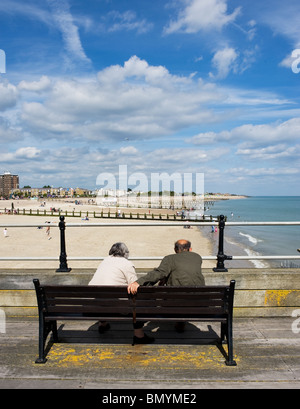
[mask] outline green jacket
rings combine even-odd
[[[163,279],[166,279],[166,285],[171,286],[205,286],[205,281],[201,271],[202,259],[197,253],[184,251],[184,252],[172,254],[164,257],[159,267],[156,268],[137,280],[140,285],[152,285]]]

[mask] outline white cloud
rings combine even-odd
[[[34,102],[29,103],[25,102],[23,106],[22,115],[22,120],[27,122],[34,134],[38,131],[43,131],[40,135],[41,138],[48,138],[50,133],[52,137],[56,137],[61,138],[63,133],[71,133],[76,127],[72,124],[70,120],[71,118],[58,112],[60,111],[53,111],[46,108],[43,104]]]
[[[280,106],[293,104],[292,100],[285,99],[273,92],[260,89],[233,88],[227,87],[223,89],[227,96],[226,103],[230,105],[241,106],[252,106],[258,108],[258,110],[255,114],[255,116],[261,115],[261,110],[260,112],[262,106]],[[266,111],[264,111],[262,115],[266,115]],[[285,111],[281,111],[282,116]],[[278,111],[275,116],[279,117],[278,116]]]
[[[275,35],[283,36],[291,42],[291,50],[279,64],[279,66],[285,67],[290,69],[292,64],[295,60],[296,57],[292,57],[292,49],[300,49],[300,28],[299,24],[300,12],[300,4],[298,0],[291,0],[283,2],[278,0],[274,0],[272,3],[272,7],[270,7],[270,3],[266,2],[265,7],[262,7],[260,12],[257,17],[262,24],[267,24],[271,28]]]
[[[2,13],[5,13],[10,15],[21,14],[35,21],[37,20],[42,22],[48,26],[53,27],[53,21],[49,12],[49,11],[28,3],[12,0],[2,0],[0,3],[0,9]]]
[[[197,145],[207,145],[214,144],[216,141],[218,137],[218,134],[214,132],[210,131],[212,132],[201,133],[192,137],[193,138],[188,138],[187,137],[186,142],[191,143]]]
[[[0,143],[3,143],[7,145],[8,143],[12,143],[17,141],[22,140],[23,136],[19,130],[14,128],[9,121],[5,119],[0,117]]]
[[[112,20],[113,22],[108,29],[108,32],[113,32],[125,30],[128,31],[136,31],[140,34],[146,33],[152,29],[153,25],[152,23],[148,23],[145,19],[138,20],[135,12],[130,10],[125,11],[127,12],[122,13],[118,11],[113,11],[108,14],[107,17],[108,20]]]
[[[216,76],[215,74],[210,73],[211,78],[223,79],[227,77],[231,70],[236,72],[237,68],[236,64],[235,64],[238,57],[238,54],[235,49],[227,47],[223,49],[216,52],[213,58],[212,63],[215,68],[216,68],[217,72]]]
[[[80,138],[87,140],[99,140],[132,138],[145,139],[164,136],[189,126],[216,121],[216,117],[211,109],[205,108],[206,104],[216,102],[223,98],[214,86],[196,80],[192,77],[181,77],[173,75],[163,66],[152,66],[137,57],[132,57],[122,66],[112,66],[105,69],[98,74],[98,79],[87,81],[62,79],[54,82],[43,102],[26,102],[23,107],[22,118],[33,132],[39,132],[43,138],[62,137],[71,139]]]
[[[47,76],[43,76],[37,81],[31,81],[33,82],[24,81],[24,80],[19,83],[18,88],[20,90],[30,91],[37,92],[41,92],[48,89],[51,85],[51,81]]]
[[[31,159],[38,159],[40,158],[41,150],[40,150],[35,147],[21,147],[23,148],[19,148],[16,152],[16,158]]]
[[[10,162],[17,161],[15,162],[30,160],[40,160],[41,158],[41,150],[40,150],[35,147],[23,147],[18,149],[14,152],[3,153],[0,158],[0,162]]]
[[[47,0],[52,12],[54,21],[58,29],[61,31],[65,47],[69,55],[74,58],[78,60],[87,63],[91,63],[90,59],[86,56],[85,52],[82,46],[78,30],[71,13],[69,4],[67,0]]]
[[[289,147],[285,144],[281,144],[277,145],[260,148],[237,149],[237,155],[242,155],[247,156],[252,159],[261,160],[272,160],[277,159],[275,160],[283,159],[292,158],[296,156],[299,157],[300,149],[295,146]]]
[[[148,159],[153,162],[152,166],[161,163],[162,158],[167,161],[166,168],[171,164],[176,165],[178,170],[184,171],[186,164],[186,160],[188,157],[188,164],[196,164],[199,166],[204,163],[224,157],[228,154],[228,148],[217,147],[219,148],[205,149],[199,149],[187,148],[183,149],[179,148],[167,148],[157,149],[148,155]]]
[[[210,72],[209,74],[210,78],[215,79],[224,79],[232,72],[235,74],[239,73],[240,74],[244,73],[248,69],[249,69],[256,60],[256,55],[259,49],[256,45],[253,49],[246,49],[239,51],[231,47],[226,47],[216,52],[212,60],[212,66],[216,69],[216,73]]]
[[[279,66],[291,69],[293,62],[294,64],[295,58],[293,56],[293,52],[292,52],[286,56],[279,64]]]
[[[275,144],[279,142],[285,142],[294,143],[298,140],[298,136],[300,131],[300,118],[294,118],[282,123],[278,123],[258,125],[244,125],[232,131],[232,136],[236,138],[240,137],[244,142],[242,146],[243,148],[259,146],[263,146],[267,144]]]
[[[227,13],[227,0],[183,0],[184,8],[179,12],[178,19],[170,22],[169,26],[165,28],[165,33],[170,34],[178,31],[182,31],[188,33],[196,33],[200,31],[221,30],[226,25],[234,21],[239,13],[241,8],[236,8],[232,14]]]
[[[123,147],[120,149],[120,153],[123,155],[125,155],[129,156],[138,154],[138,150],[133,146],[129,146],[127,147]]]
[[[229,131],[201,133],[186,141],[197,145],[219,143],[227,143],[234,144],[239,143],[239,149],[238,153],[243,154],[249,154],[252,152],[258,152],[258,149],[268,147],[265,153],[266,154],[272,150],[278,150],[279,147],[283,147],[283,143],[295,144],[300,133],[300,118],[294,118],[281,123],[264,124],[260,125],[246,124],[235,128]],[[252,149],[257,149],[257,151],[252,151]],[[269,148],[271,145],[274,148]]]
[[[13,85],[9,83],[6,83],[0,82],[0,111],[5,111],[5,110],[13,107],[17,104],[18,98],[18,92],[17,88]]]
[[[85,53],[80,39],[78,27],[76,26],[77,21],[81,22],[85,19],[73,18],[68,0],[48,0],[45,2],[49,5],[50,10],[42,4],[36,5],[32,3],[27,4],[23,2],[12,0],[2,0],[0,3],[0,11],[10,15],[21,14],[32,20],[41,22],[51,29],[55,28],[61,32],[64,46],[69,59],[86,64],[92,63]]]
[[[111,85],[115,86],[117,83],[121,83],[125,81],[132,81],[136,80],[137,87],[144,80],[149,85],[157,86],[166,88],[175,86],[179,84],[188,86],[192,84],[191,78],[182,76],[182,77],[173,75],[163,66],[150,66],[147,61],[143,60],[136,56],[132,56],[129,60],[125,62],[123,67],[119,65],[111,66],[103,70],[98,73],[98,79],[104,86]]]
[[[286,168],[288,167],[280,168],[258,168],[252,169],[241,167],[239,168],[232,168],[227,170],[226,173],[231,175],[233,176],[252,177],[256,177],[254,178],[261,177],[272,176],[276,176],[281,175],[279,176],[294,175],[299,174],[299,169],[295,168]]]
[[[116,171],[119,164],[128,164],[128,172],[143,172],[148,175],[152,172],[156,172],[160,173],[165,172],[169,174],[176,172],[182,173],[195,172],[195,169],[200,172],[206,171],[208,163],[227,156],[230,150],[226,148],[214,148],[208,149],[184,147],[186,148],[160,148],[150,151],[146,151],[139,150],[132,146],[127,148],[115,149],[108,151],[92,151],[88,156],[89,166],[93,168],[100,168],[113,173]]]
[[[291,0],[284,2],[278,0],[272,3],[272,7],[270,7],[270,3],[266,4],[261,11],[257,17],[266,24],[268,24],[274,32],[275,34],[284,36],[292,41],[295,48],[300,48],[300,30],[299,23],[300,9],[300,5],[298,0]]]

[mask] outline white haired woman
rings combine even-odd
[[[129,255],[129,251],[126,245],[121,242],[113,244],[109,252],[109,256],[105,258],[99,266],[92,279],[89,283],[89,285],[121,285],[128,286],[137,280],[137,276],[134,265],[128,259]],[[154,342],[154,338],[147,336],[143,331],[143,327],[144,323],[139,322],[134,325],[134,337],[133,344],[145,344]],[[99,322],[99,332],[101,334],[110,329],[110,324],[106,322]]]

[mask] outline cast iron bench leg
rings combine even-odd
[[[44,350],[46,337],[45,336],[45,323],[43,318],[40,314],[39,321],[39,356],[36,360],[35,363],[38,364],[42,364],[46,363],[47,359],[45,357],[45,352]]]
[[[227,334],[228,352],[228,358],[225,362],[227,366],[235,366],[237,365],[233,358],[233,342],[232,325],[232,321],[229,317],[227,327]]]

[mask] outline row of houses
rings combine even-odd
[[[25,188],[14,189],[10,192],[10,196],[18,197],[29,197],[27,198],[34,197],[64,197],[85,196],[89,196],[94,193],[88,189],[78,188],[69,188],[57,187],[59,188],[51,187],[38,188],[30,187],[23,187]]]
[[[8,198],[17,197],[26,197],[30,198],[37,197],[63,197],[86,196],[90,196],[94,194],[91,190],[77,187],[78,188],[72,188],[54,187],[46,186],[42,188],[37,188],[28,186],[21,188],[19,186],[19,176],[11,174],[8,170],[4,174],[0,175],[0,198],[4,199]]]

